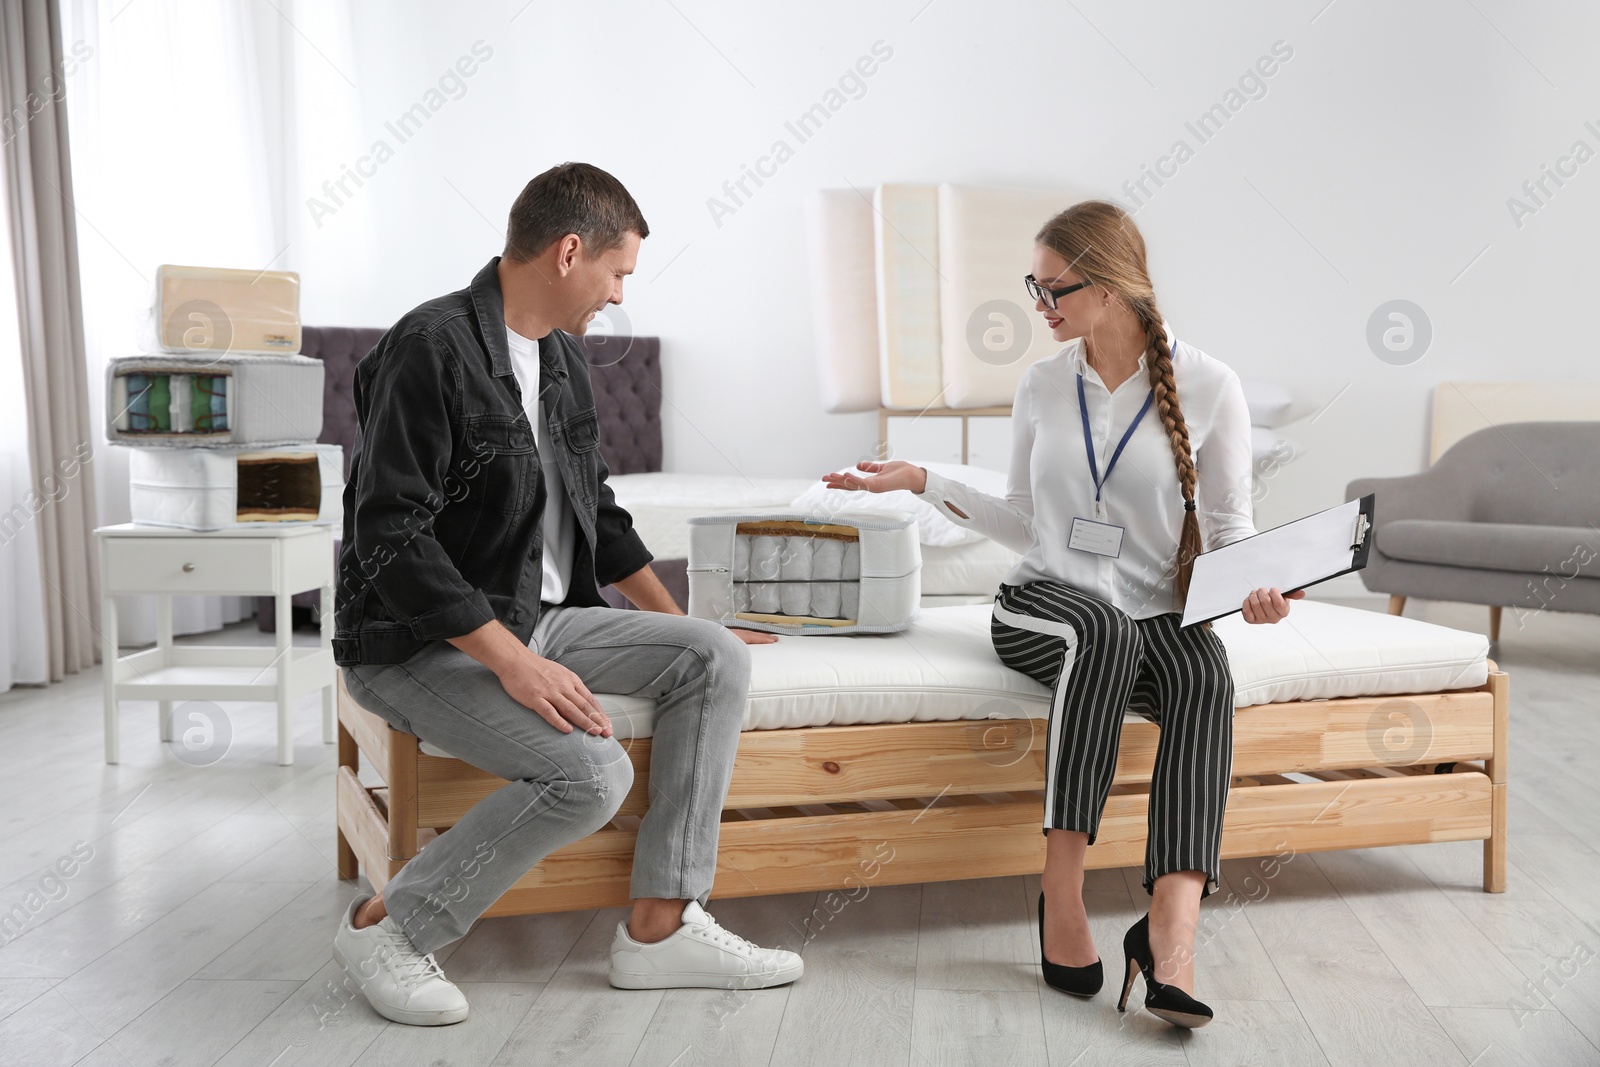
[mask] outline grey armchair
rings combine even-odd
[[[1408,597],[1482,604],[1490,606],[1490,639],[1498,641],[1502,607],[1531,612],[1543,610],[1600,614],[1600,421],[1508,423],[1487,428],[1461,439],[1424,472],[1405,477],[1356,479],[1347,485],[1346,500],[1375,492],[1375,539],[1366,568],[1359,572],[1367,590],[1390,594],[1389,614],[1401,614]]]

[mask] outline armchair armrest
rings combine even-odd
[[[1345,500],[1356,499],[1369,493],[1375,494],[1375,514],[1377,525],[1403,519],[1425,519],[1451,521],[1466,521],[1472,518],[1474,494],[1472,485],[1447,468],[1437,465],[1417,474],[1384,478],[1378,477],[1356,479],[1347,484]]]

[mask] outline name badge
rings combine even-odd
[[[1120,526],[1075,516],[1072,525],[1069,540],[1069,548],[1117,558],[1120,554],[1120,547],[1125,528]]]

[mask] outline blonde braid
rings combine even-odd
[[[1176,465],[1185,510],[1178,544],[1176,584],[1180,603],[1186,600],[1194,558],[1204,549],[1195,499],[1197,475],[1187,428],[1175,386],[1170,350],[1159,312],[1152,300],[1135,302],[1134,310],[1149,339],[1154,355],[1148,366],[1157,409],[1170,441]]]

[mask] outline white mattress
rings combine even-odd
[[[994,654],[989,634],[989,605],[925,608],[910,628],[895,634],[829,637],[781,636],[775,643],[751,646],[752,678],[744,730],[895,722],[1045,717],[1049,692],[1031,678],[1005,667]],[[1487,678],[1488,638],[1408,618],[1308,600],[1296,601],[1287,620],[1275,625],[1248,625],[1236,614],[1214,623],[1227,648],[1235,680],[1237,707],[1276,702],[1390,694],[1409,694],[1477,687]],[[621,738],[650,736],[654,707],[652,699],[596,693]],[[1125,720],[1144,721],[1130,711]]]
[[[689,518],[701,515],[745,512],[788,505],[816,480],[807,478],[742,478],[734,476],[652,472],[609,476],[607,480],[619,504],[632,515],[635,528],[654,557],[663,560],[689,558]]]

